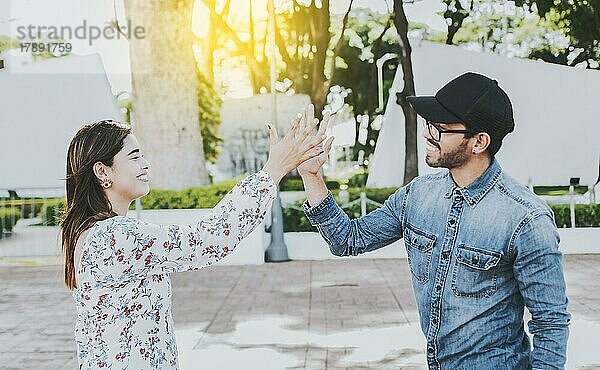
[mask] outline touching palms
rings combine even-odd
[[[301,176],[306,175],[316,175],[326,161],[332,146],[333,137],[329,137],[322,145],[322,151],[319,155],[305,161],[297,167],[298,171]],[[308,136],[307,140],[319,138],[324,139],[331,115],[329,111],[325,111],[320,125],[318,131],[313,130],[312,134]],[[311,103],[306,110],[305,110],[300,119],[300,123],[301,127],[316,126],[319,120],[314,118],[314,107]]]

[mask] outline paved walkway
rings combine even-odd
[[[181,369],[352,369],[380,368],[425,369],[424,342],[419,329],[406,260],[390,259],[346,259],[325,261],[303,261],[255,266],[218,266],[200,271],[178,274],[173,277],[173,311],[179,347]],[[76,363],[73,329],[75,310],[70,294],[62,285],[62,272],[60,266],[1,266],[0,274],[0,369],[75,369]],[[600,255],[568,255],[565,264],[573,318],[569,351],[568,369],[600,369],[600,356],[597,339],[600,335]]]

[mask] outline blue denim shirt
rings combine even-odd
[[[350,220],[329,194],[322,202],[312,208],[305,202],[305,214],[328,243],[333,254],[340,256],[356,255],[383,247],[399,239],[404,238],[422,330],[427,340],[426,356],[429,369],[563,369],[565,364],[569,320],[559,240],[552,213],[547,205],[529,190],[504,173],[495,158],[484,174],[463,189],[457,186],[448,171],[418,177],[388,198],[382,207],[361,218]],[[528,329],[533,336],[533,351],[524,329],[524,306],[532,313]]]

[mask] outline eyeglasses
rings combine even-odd
[[[428,121],[426,121],[425,126],[426,126],[428,130],[430,135],[434,141],[439,142],[441,139],[441,135],[444,133],[459,133],[466,134],[471,133],[471,131],[466,129],[460,130],[448,130],[441,128],[440,124],[434,122]]]

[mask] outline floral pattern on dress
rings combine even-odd
[[[175,341],[171,311],[171,282],[169,273],[193,270],[215,264],[231,253],[242,239],[252,232],[263,220],[276,195],[276,185],[266,172],[261,171],[242,180],[211,210],[210,214],[193,226],[185,225],[155,225],[125,216],[117,216],[95,223],[82,246],[82,254],[77,276],[78,287],[72,292],[77,308],[77,321],[75,327],[79,369],[177,369],[177,346]]]

